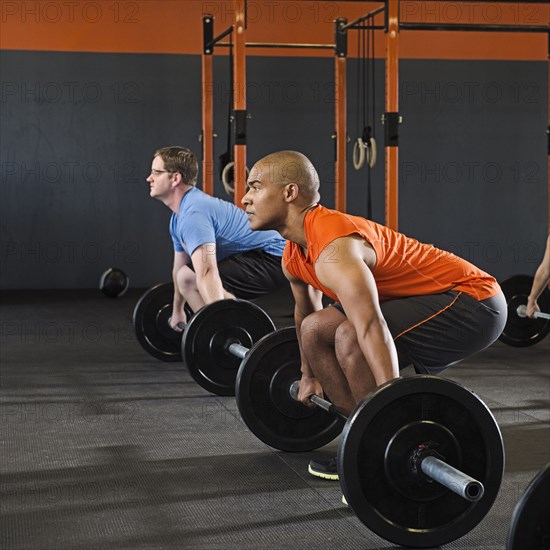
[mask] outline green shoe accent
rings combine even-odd
[[[319,458],[321,459],[311,460],[308,466],[308,472],[312,475],[321,478],[329,480],[339,480],[337,469],[337,464],[336,457],[328,459]]]

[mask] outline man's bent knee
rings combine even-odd
[[[345,317],[340,312],[334,308],[327,308],[308,315],[303,321],[301,327],[300,332],[302,336],[302,343],[306,342],[311,345],[329,345],[333,346],[335,341],[335,334],[340,324],[345,321]]]
[[[347,363],[350,359],[363,361],[364,360],[362,351],[359,345],[355,329],[352,323],[348,320],[347,320],[339,325],[335,335],[335,344],[336,354],[341,364]]]
[[[180,293],[184,296],[191,291],[197,290],[196,278],[196,274],[187,266],[182,266],[178,271],[176,275],[176,280]]]

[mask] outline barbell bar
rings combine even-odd
[[[411,463],[411,467],[415,474],[422,472],[429,478],[438,482],[442,485],[464,498],[472,502],[480,499],[483,495],[484,491],[483,484],[443,461],[432,454],[423,453],[424,447],[419,447],[416,451],[409,459]],[[333,403],[316,395],[311,395],[308,400],[315,405],[330,413],[335,414],[347,421],[348,417],[337,408]],[[300,381],[296,380],[290,386],[290,394],[292,398],[299,402],[298,396]]]
[[[483,496],[484,488],[482,483],[467,475],[438,458],[434,456],[427,456],[419,460],[421,471],[431,479],[436,481],[448,489],[449,489],[468,501],[473,502],[478,500]]]
[[[527,306],[525,305],[519,305],[516,311],[517,315],[521,318],[526,318],[527,316]],[[537,318],[550,320],[550,314],[538,311],[534,313],[534,317]]]

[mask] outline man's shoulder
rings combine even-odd
[[[312,226],[319,229],[329,226],[349,223],[354,217],[337,210],[327,208],[321,205],[319,205],[310,211],[307,216]]]
[[[186,210],[202,211],[200,209],[218,209],[230,211],[241,211],[241,209],[232,202],[210,195],[194,187],[193,193],[189,195],[189,200],[185,201]]]
[[[213,206],[215,199],[197,188],[192,188],[187,194],[182,202],[179,213],[188,216],[191,214],[199,214],[209,210]]]
[[[311,211],[306,219],[308,230],[308,236],[319,235],[326,237],[330,237],[334,239],[340,236],[344,236],[349,233],[350,228],[355,228],[361,225],[366,220],[355,216],[351,216],[345,213],[320,206]]]

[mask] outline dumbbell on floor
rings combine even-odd
[[[438,546],[460,538],[476,526],[489,511],[498,493],[504,470],[504,451],[501,433],[493,416],[484,403],[470,391],[455,382],[433,376],[416,376],[398,379],[380,387],[363,401],[344,423],[341,414],[329,414],[323,409],[305,407],[295,399],[296,381],[300,379],[300,355],[295,331],[293,327],[279,330],[262,338],[244,357],[237,376],[236,393],[239,412],[250,431],[271,447],[288,451],[312,450],[329,442],[343,429],[338,450],[338,471],[342,490],[350,507],[368,528],[391,542],[412,547]],[[335,412],[331,403],[323,402],[324,407]]]

